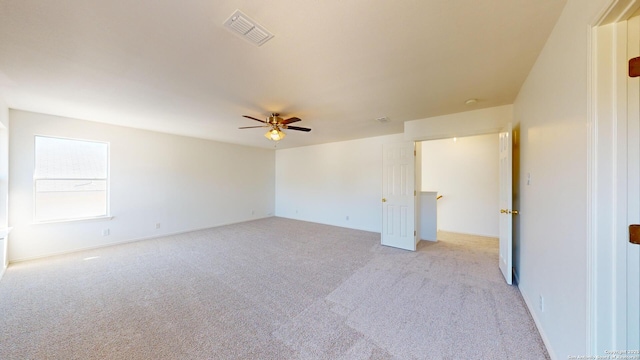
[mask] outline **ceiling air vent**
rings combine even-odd
[[[273,37],[274,35],[251,19],[239,10],[236,10],[224,23],[224,27],[248,41],[258,46],[262,45]]]

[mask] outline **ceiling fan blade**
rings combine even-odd
[[[293,126],[286,126],[287,129],[301,131],[308,132],[312,131],[310,130],[312,129],[308,128]]]
[[[257,128],[263,128],[268,126],[249,126],[247,127],[240,127],[237,129],[242,129]]]
[[[292,123],[301,121],[301,119],[296,117],[291,117],[293,118],[286,119],[281,122],[279,123],[284,125]]]
[[[250,116],[244,115],[243,116],[243,117],[257,121],[264,123],[266,123],[266,121],[261,120]]]

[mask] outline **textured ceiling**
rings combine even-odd
[[[264,129],[237,130],[239,126],[260,125],[240,115],[265,118],[271,111],[304,119],[296,125],[314,129],[309,133],[290,131],[277,148],[283,148],[403,132],[404,121],[512,103],[564,6],[565,0],[325,0],[215,1],[135,0],[60,0],[56,1],[0,0],[0,94],[11,108],[27,110],[260,147],[271,148],[275,145],[263,137]],[[222,27],[224,21],[238,8],[276,36],[259,48]],[[478,98],[478,103],[470,107],[463,103],[470,98]],[[382,124],[374,119],[386,116],[392,121]]]

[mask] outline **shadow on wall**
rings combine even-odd
[[[520,180],[521,176],[520,171],[520,138],[521,132],[520,125],[518,124],[513,128],[512,169],[512,200],[513,198],[512,209],[521,210],[520,201]],[[516,286],[519,281],[520,247],[520,217],[516,215],[512,217],[513,233],[513,271],[515,276]]]

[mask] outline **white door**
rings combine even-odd
[[[415,172],[414,145],[413,142],[383,144],[383,179],[382,204],[383,212],[381,241],[382,245],[390,246],[408,250],[415,251],[416,246],[415,220],[414,216],[415,208]]]
[[[640,77],[628,77],[627,152],[627,225],[634,224],[640,224]],[[627,256],[626,287],[627,301],[626,308],[627,330],[626,349],[640,349],[640,245],[630,243],[627,238],[624,238]],[[640,57],[640,17],[633,17],[628,22],[628,58]]]
[[[510,123],[505,132],[499,133],[499,186],[500,206],[499,229],[499,267],[507,283],[512,285],[512,218],[513,214],[512,205],[512,127]]]

